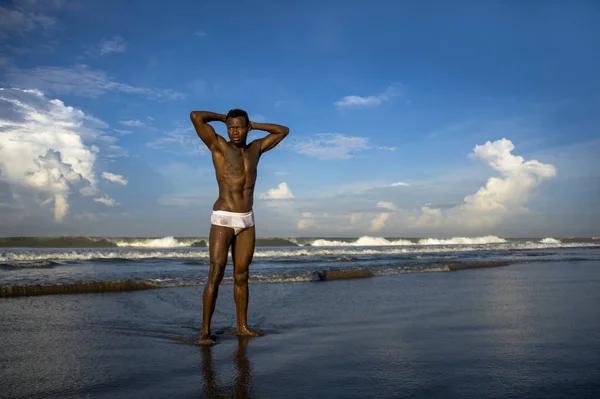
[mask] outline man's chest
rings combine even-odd
[[[223,166],[225,170],[238,174],[245,173],[255,173],[257,168],[258,160],[258,156],[254,152],[249,150],[243,151],[238,151],[227,147],[223,154]]]

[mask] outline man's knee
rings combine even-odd
[[[218,285],[221,281],[222,280],[224,275],[225,264],[224,262],[222,263],[214,263],[211,265],[211,269],[209,275],[209,283],[213,285]]]
[[[244,270],[246,271],[240,271],[234,272],[234,280],[235,284],[245,284],[248,282],[249,276],[248,270]]]

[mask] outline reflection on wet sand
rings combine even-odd
[[[251,365],[247,357],[246,352],[247,345],[250,337],[246,336],[238,336],[238,347],[234,356],[234,362],[236,370],[236,374],[232,386],[228,384],[220,385],[217,380],[215,371],[213,367],[212,354],[213,347],[205,346],[201,347],[202,353],[202,368],[204,383],[202,397],[209,398],[253,398],[251,375]]]

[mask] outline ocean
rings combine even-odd
[[[294,283],[315,281],[321,271],[358,270],[370,272],[376,276],[411,273],[452,272],[457,266],[488,265],[553,261],[600,260],[600,238],[502,238],[495,236],[469,237],[457,237],[446,239],[422,238],[391,238],[362,236],[357,238],[280,237],[272,238],[257,238],[255,254],[250,270],[250,283]],[[40,293],[40,287],[53,286],[45,293],[94,292],[149,288],[203,285],[207,279],[209,267],[209,257],[206,237],[187,238],[165,237],[156,238],[74,237],[0,237],[0,296],[26,295]],[[223,284],[232,284],[232,266],[226,269]]]
[[[332,398],[591,398],[600,398],[600,242],[597,238],[536,238],[514,239],[491,236],[451,239],[358,237],[354,238],[260,238],[250,272],[249,326],[264,331],[263,337],[247,338],[230,335],[236,324],[230,265],[220,290],[211,326],[218,345],[203,348],[196,345],[201,324],[202,294],[209,267],[206,238],[88,238],[84,237],[4,238],[0,243],[0,398],[38,398]],[[327,274],[369,277],[363,278],[321,280]]]

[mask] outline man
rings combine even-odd
[[[275,124],[250,122],[246,112],[238,109],[230,110],[227,115],[204,111],[193,111],[190,116],[197,133],[211,152],[219,190],[219,196],[213,207],[209,240],[210,271],[203,295],[203,320],[199,345],[215,345],[210,333],[210,325],[217,298],[219,285],[223,277],[230,246],[232,253],[234,272],[234,296],[237,320],[236,335],[257,336],[262,334],[247,327],[248,289],[248,271],[255,248],[255,232],[253,208],[253,196],[259,159],[263,153],[274,148],[290,132],[287,127]],[[217,134],[209,122],[221,121],[226,124],[230,142]],[[246,143],[248,132],[254,129],[269,132],[266,137]]]

